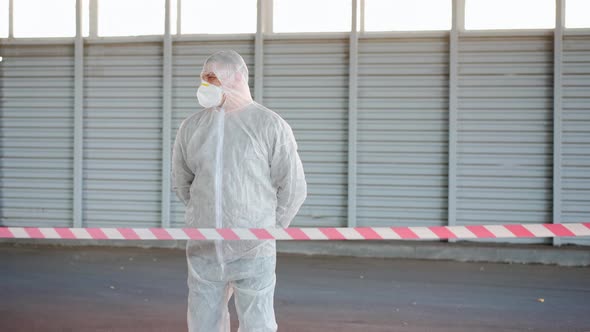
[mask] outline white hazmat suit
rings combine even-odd
[[[191,115],[182,121],[177,133],[172,154],[172,188],[186,207],[185,222],[187,227],[208,228],[253,228],[288,227],[308,194],[302,163],[297,151],[298,147],[290,125],[276,113],[252,100],[248,84],[248,70],[242,57],[234,51],[222,51],[214,54],[205,61],[201,75],[204,80],[212,74],[218,78],[223,98],[220,106],[212,106]],[[276,240],[260,240],[212,241],[188,240],[186,247],[189,289],[187,319],[189,330],[206,332],[229,331],[228,301],[233,292],[240,325],[239,331],[277,331],[273,303],[275,282]],[[204,82],[202,91],[210,87]]]

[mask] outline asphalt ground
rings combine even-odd
[[[553,265],[476,263],[446,261],[279,255],[277,266],[277,285],[275,293],[275,308],[279,331],[404,331],[466,332],[489,331],[590,331],[590,267],[562,267]],[[184,250],[157,248],[70,247],[2,244],[0,248],[0,331],[187,331],[186,318],[188,288],[186,284],[187,270]],[[231,304],[232,331],[237,331],[238,322]]]

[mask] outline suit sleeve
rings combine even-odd
[[[190,187],[194,178],[194,174],[188,166],[186,156],[186,142],[184,141],[183,126],[184,122],[180,124],[173,146],[171,170],[171,179],[172,189],[185,206],[187,205],[190,199]]]
[[[307,195],[307,186],[303,166],[298,151],[298,147],[294,135],[290,126],[284,121],[278,133],[277,133],[271,160],[271,165],[270,169],[271,179],[277,191],[276,225],[279,227],[287,228],[305,200]]]

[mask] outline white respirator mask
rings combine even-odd
[[[222,88],[204,81],[203,80],[197,91],[196,95],[200,104],[201,105],[206,108],[215,107],[220,105],[222,101],[223,96],[223,92]]]

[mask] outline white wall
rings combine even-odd
[[[552,223],[553,117],[553,32],[543,30],[514,33],[465,33],[458,37],[457,121],[456,164],[448,165],[449,139],[450,48],[448,32],[412,34],[361,34],[359,43],[357,173],[357,222],[358,226],[443,225],[448,224],[448,176],[453,167],[457,177],[456,196],[456,224]],[[166,188],[162,171],[170,160],[162,160],[163,132],[173,138],[182,119],[200,109],[194,94],[201,65],[207,55],[216,50],[234,48],[243,55],[253,76],[255,63],[254,35],[235,37],[174,37],[172,44],[171,126],[164,127],[163,37],[96,39],[85,39],[83,57],[83,125],[82,227],[111,226],[159,227],[162,223],[162,188]],[[73,212],[74,48],[72,38],[50,42],[2,39],[0,71],[1,151],[0,224],[4,226],[73,226]],[[312,36],[272,37],[264,41],[263,103],[281,114],[294,128],[309,181],[309,197],[293,224],[299,226],[347,226],[349,60],[348,33]],[[563,83],[562,202],[562,223],[587,221],[590,209],[590,32],[564,36]],[[182,227],[183,208],[172,193],[170,218],[172,227]],[[545,239],[510,241],[522,243],[546,243]],[[587,240],[563,241],[590,244]]]

